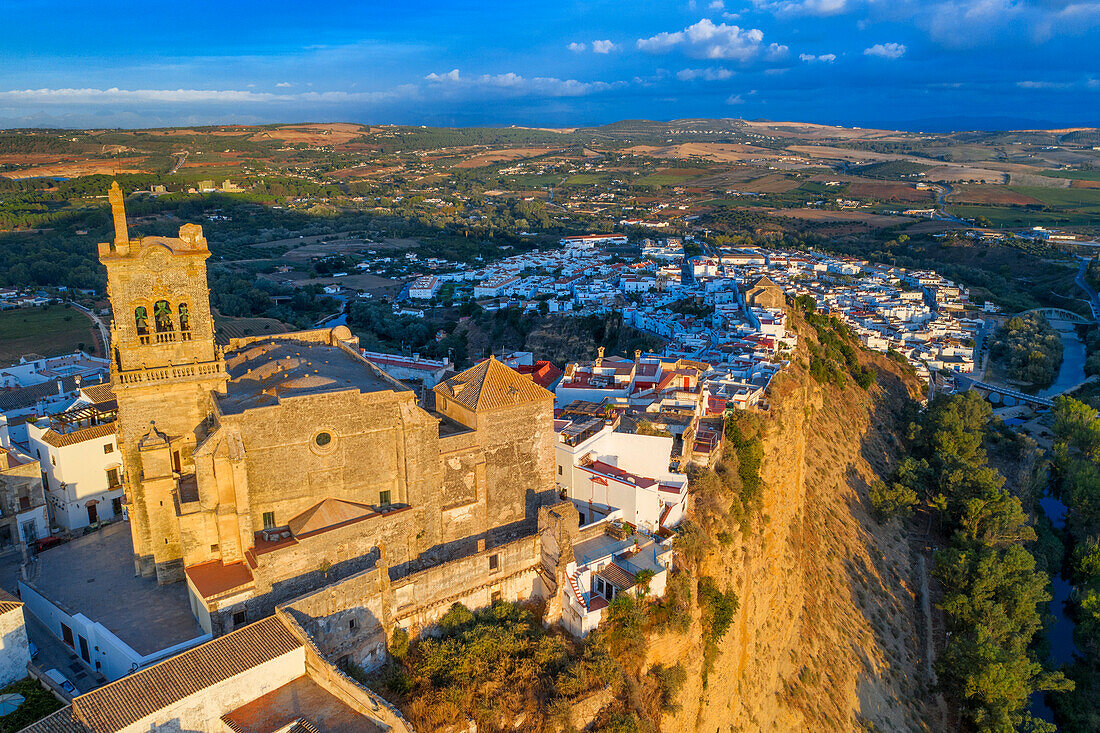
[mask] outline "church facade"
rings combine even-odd
[[[278,604],[382,564],[393,580],[535,534],[540,508],[555,501],[553,395],[492,358],[437,385],[425,400],[361,356],[357,339],[344,327],[230,340],[224,349],[216,345],[206,274],[209,249],[200,226],[184,224],[176,237],[129,238],[121,191],[115,183],[109,195],[115,226],[114,241],[99,246],[99,258],[107,269],[112,315],[112,385],[118,401],[118,439],[122,450],[136,573],[167,583],[187,582],[193,611],[207,631],[218,635],[271,614]]]

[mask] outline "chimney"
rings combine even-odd
[[[60,396],[64,394],[63,383],[62,379],[57,379],[57,394]]]
[[[114,224],[115,232],[115,237],[112,249],[119,245],[127,245],[129,242],[128,231],[123,201],[124,199],[123,194],[117,182],[115,180],[110,187],[108,197],[110,202]]]
[[[634,359],[635,363],[639,363],[641,358],[641,353],[642,353],[640,349],[634,351]]]

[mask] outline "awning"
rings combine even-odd
[[[85,503],[84,507],[89,507],[94,506],[101,502],[99,502],[99,500],[94,499],[90,499]]]
[[[607,487],[607,482],[605,479],[595,476],[590,476],[590,481],[593,483],[602,485]]]

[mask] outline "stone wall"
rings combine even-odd
[[[564,576],[564,567],[572,557],[571,546],[578,515],[570,501],[543,508],[538,519],[541,532],[393,580],[384,563],[287,603],[280,608],[300,623],[328,660],[346,660],[368,670],[384,662],[387,642],[395,627],[405,628],[413,637],[427,631],[457,602],[473,609],[487,607],[497,600],[520,602],[535,600],[552,601]]]
[[[293,616],[281,610],[279,614],[292,633],[302,640],[305,651],[305,662],[307,675],[327,691],[349,707],[368,718],[382,730],[398,733],[412,733],[413,729],[395,707],[383,698],[369,689],[358,684],[324,658],[313,641]]]
[[[515,407],[479,413],[478,440],[484,452],[486,469],[487,514],[490,524],[490,534],[501,539],[509,539],[534,531],[537,525],[538,507],[556,502],[555,459],[555,434],[553,430],[553,402],[549,399]]]

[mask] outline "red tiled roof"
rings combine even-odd
[[[203,597],[208,599],[253,582],[253,576],[247,565],[242,562],[231,563],[227,565],[218,560],[187,567],[185,572],[197,590]]]
[[[594,461],[589,465],[580,467],[586,470],[604,475],[622,482],[645,488],[651,487],[657,482],[652,479],[639,476],[621,469],[615,466],[599,461]]]
[[[626,590],[634,587],[637,583],[636,577],[631,573],[612,562],[596,573],[599,576],[620,590]]]
[[[521,374],[528,377],[536,384],[542,387],[549,389],[554,382],[562,376],[563,372],[549,361],[539,360],[533,365],[521,365],[514,368]]]
[[[302,647],[302,643],[277,616],[271,616],[128,676],[74,699],[72,707],[75,717],[96,733],[115,733],[193,694]]]
[[[80,429],[66,433],[59,433],[50,428],[42,435],[42,441],[53,447],[63,447],[90,440],[101,438],[116,434],[116,426],[113,421]]]

